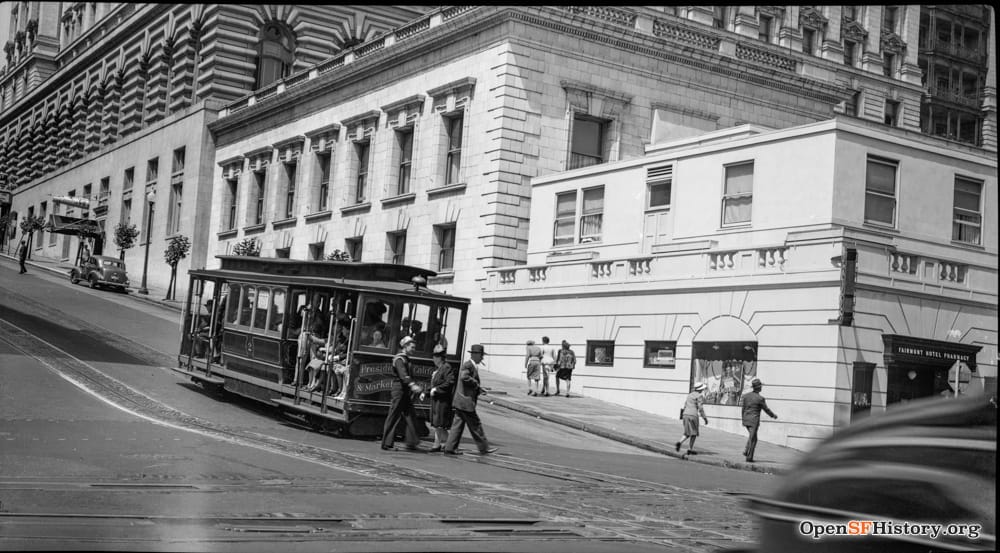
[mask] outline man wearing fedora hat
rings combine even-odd
[[[682,439],[675,444],[675,450],[679,452],[682,445],[685,440],[689,440],[687,454],[696,454],[694,447],[696,439],[699,434],[699,416],[703,419],[705,424],[709,422],[703,408],[704,399],[702,394],[706,388],[705,383],[701,382],[696,384],[691,392],[687,395],[682,413],[684,432]]]
[[[451,427],[444,449],[444,454],[455,455],[461,454],[457,449],[460,439],[467,424],[470,432],[475,441],[480,453],[484,455],[495,452],[498,448],[490,446],[482,427],[481,422],[476,412],[476,407],[479,395],[486,392],[481,389],[479,371],[485,353],[483,345],[476,344],[471,346],[469,351],[471,359],[464,362],[461,367],[459,372],[453,399],[453,405],[455,418]]]
[[[751,381],[752,391],[742,397],[742,422],[749,432],[749,436],[743,454],[748,462],[754,462],[754,453],[757,442],[757,435],[760,422],[760,414],[762,410],[775,419],[778,417],[767,407],[766,402],[760,392],[762,388],[762,383],[759,379],[755,378]]]
[[[381,445],[382,450],[392,450],[397,426],[401,420],[405,422],[406,428],[406,441],[405,450],[410,451],[419,451],[419,437],[417,433],[417,418],[412,396],[421,394],[423,390],[412,378],[410,357],[416,349],[416,342],[411,336],[404,336],[400,342],[401,352],[394,357],[393,366],[395,377],[391,391],[391,403],[384,426]]]

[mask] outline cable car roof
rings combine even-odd
[[[265,258],[245,256],[216,256],[221,262],[220,269],[197,269],[189,271],[189,275],[237,281],[309,287],[328,287],[333,286],[361,291],[371,290],[444,299],[469,304],[467,299],[427,289],[425,285],[415,292],[414,277],[426,278],[437,275],[434,271],[406,265],[394,264],[333,261],[310,261],[279,258]]]

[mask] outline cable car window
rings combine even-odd
[[[276,289],[273,292],[269,310],[267,330],[272,331],[280,332],[284,321],[285,299],[285,290]]]
[[[271,295],[270,288],[260,287],[257,291],[253,321],[253,328],[263,330],[266,324]]]
[[[289,330],[288,329],[287,338],[292,339],[297,338],[301,330],[306,310],[306,292],[302,291],[297,291],[292,293],[290,308],[290,312],[291,316],[289,321],[287,321]]]
[[[254,305],[254,301],[256,297],[256,287],[252,285],[248,285],[244,287],[239,309],[239,316],[237,324],[244,326],[250,326],[252,320],[252,316]]]
[[[371,346],[376,330],[382,335],[382,339],[386,341],[386,347],[389,347],[388,341],[390,338],[390,333],[388,329],[388,321],[390,320],[392,308],[391,304],[380,300],[368,300],[365,305],[360,338],[360,345],[367,346]]]
[[[236,324],[238,320],[238,313],[240,305],[240,298],[242,286],[239,284],[234,283],[228,285],[225,316],[225,322],[228,324]]]
[[[452,355],[459,355],[458,349],[460,338],[459,334],[461,322],[461,310],[456,308],[451,308],[439,307],[436,311],[436,316],[431,326],[432,339],[430,346],[432,348],[436,345],[442,345],[445,349],[447,354]]]
[[[417,351],[431,351],[433,348],[433,344],[428,345],[427,341],[429,324],[431,310],[430,305],[414,303],[404,303],[401,316],[400,337],[405,336],[409,336],[413,337],[417,344]]]

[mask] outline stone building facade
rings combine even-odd
[[[840,7],[627,7],[466,7],[438,9],[357,49],[321,63],[279,85],[229,103],[210,127],[218,148],[209,252],[223,255],[244,239],[258,241],[264,255],[310,258],[341,250],[367,261],[404,262],[441,271],[430,284],[473,299],[473,321],[477,320],[486,270],[525,263],[530,220],[531,179],[575,167],[642,157],[649,142],[684,138],[744,123],[783,128],[824,120],[838,113],[918,132],[922,93],[916,49],[904,47],[918,38],[919,6],[906,6],[894,14],[892,27],[881,25],[890,12],[880,6],[867,6],[846,24]],[[843,44],[857,39],[858,57],[845,61]],[[469,338],[475,342],[483,332],[473,323]],[[460,151],[458,168],[449,164]],[[534,223],[549,226],[551,218]]]
[[[191,239],[192,251],[179,267],[181,293],[186,286],[186,268],[205,265],[215,148],[206,126],[226,102],[267,87],[340,52],[347,51],[424,13],[423,6],[164,4],[92,2],[4,2],[5,25],[0,31],[5,63],[0,80],[0,170],[13,194],[12,211],[20,216],[57,214],[95,219],[106,231],[105,254],[118,255],[111,236],[117,222],[135,223],[144,244],[151,221],[149,283],[164,289],[171,273],[161,257],[170,236],[183,235]],[[33,242],[32,254],[72,262],[79,238],[42,231]],[[144,250],[141,245],[124,252],[132,284],[140,282]],[[88,207],[70,207],[57,199],[68,196],[89,199]]]

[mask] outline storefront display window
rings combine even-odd
[[[757,375],[757,342],[695,342],[692,346],[692,364],[693,384],[704,383],[708,386],[704,396],[706,404],[727,405],[738,405],[743,393],[751,389],[750,383]]]
[[[613,365],[614,357],[614,341],[591,341],[587,340],[586,365],[604,365],[608,366]]]
[[[661,367],[668,368],[675,368],[675,360],[676,342],[670,341],[646,341],[644,349],[645,353],[644,360],[644,367],[649,368]]]

